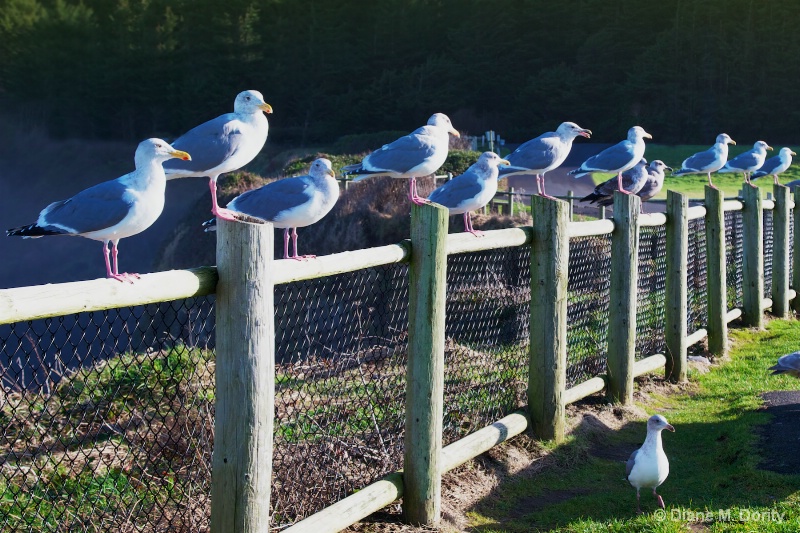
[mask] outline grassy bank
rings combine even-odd
[[[662,413],[676,428],[676,433],[664,434],[664,446],[671,463],[671,475],[659,490],[667,504],[666,514],[659,512],[651,495],[642,493],[643,515],[635,515],[635,491],[624,478],[624,460],[643,440],[645,432],[644,420],[626,424],[618,431],[603,434],[602,442],[592,436],[570,437],[566,444],[554,450],[556,466],[535,477],[520,476],[494,491],[470,512],[471,530],[486,533],[545,531],[572,532],[674,532],[697,531],[730,532],[787,532],[800,530],[800,474],[786,475],[760,469],[759,427],[769,423],[771,417],[761,409],[761,393],[774,390],[797,390],[799,381],[786,377],[769,375],[767,369],[780,355],[796,350],[800,342],[800,323],[793,321],[772,321],[765,332],[732,331],[735,346],[730,360],[706,374],[692,373],[697,386],[679,395],[651,394],[646,404],[639,405],[648,413]],[[798,453],[796,446],[786,442],[787,453]]]

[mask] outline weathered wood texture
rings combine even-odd
[[[213,267],[203,267],[187,270],[174,270],[143,275],[133,283],[123,283],[110,279],[104,279],[6,289],[0,290],[0,324],[10,323],[64,315],[155,303],[207,295],[215,292],[217,281],[217,269]]]
[[[614,192],[614,218],[615,227],[612,236],[612,255],[611,259],[608,350],[608,397],[614,403],[631,404],[633,395],[633,368],[635,349],[636,307],[639,233],[638,228],[638,219],[641,203],[638,196]]]
[[[764,288],[763,236],[763,215],[761,190],[757,187],[751,186],[745,186],[742,191],[744,203],[743,214],[743,229],[742,233],[743,261],[742,273],[743,277],[743,324],[749,327],[763,328],[764,324],[763,308]]]
[[[725,241],[724,198],[721,190],[706,185],[705,192],[706,216],[705,221],[706,236],[707,280],[707,313],[708,347],[710,353],[721,357],[727,353],[727,323],[725,319],[727,308],[726,245]]]
[[[562,440],[564,436],[564,410],[563,393],[566,388],[567,312],[567,288],[569,253],[568,227],[569,223],[569,205],[565,202],[538,196],[532,196],[533,235],[531,253],[531,286],[528,403],[532,429],[537,438]]]
[[[274,395],[274,288],[272,280],[273,228],[271,224],[253,224],[217,220],[217,254],[219,277],[216,300],[216,351],[215,370],[216,386],[212,483],[211,533],[267,533],[269,529],[269,511],[273,441]]]
[[[772,284],[771,288],[772,302],[771,313],[779,318],[786,318],[789,314],[789,289],[790,283],[789,276],[790,272],[789,268],[790,234],[789,228],[791,223],[789,206],[790,200],[789,189],[781,185],[774,185],[773,192],[775,200],[775,205],[773,213]]]
[[[667,212],[666,235],[665,323],[666,359],[665,375],[671,382],[683,382],[687,380],[687,321],[688,317],[687,304],[688,300],[687,287],[688,265],[688,196],[669,190],[667,197]]]
[[[412,243],[409,294],[409,338],[407,372],[404,471],[405,495],[403,505],[404,520],[410,524],[419,525],[434,524],[439,521],[441,510],[441,463],[444,371],[446,264],[448,221],[448,209],[433,205],[413,205],[412,210],[411,239]]]
[[[302,280],[313,279],[355,271],[377,266],[408,261],[410,254],[410,241],[403,241],[397,244],[344,252],[318,257],[312,260],[304,261],[299,261],[292,259],[283,259],[274,261],[274,281],[276,285]]]
[[[469,435],[443,448],[442,453],[442,473],[447,472],[489,450],[493,447],[525,431],[530,423],[528,415],[525,411],[519,410],[508,415],[500,420]]]
[[[590,236],[603,235],[612,233],[614,229],[614,221],[611,219],[603,219],[599,220],[580,222],[570,222],[568,232],[570,238],[575,237]]]

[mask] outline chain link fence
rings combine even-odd
[[[687,332],[690,334],[707,326],[707,272],[706,239],[705,218],[697,218],[689,221],[688,227],[689,231],[688,245],[687,302]]]
[[[764,298],[771,298],[772,284],[772,262],[773,240],[773,210],[763,210],[763,239],[762,243],[764,270]]]
[[[741,308],[743,305],[743,219],[741,211],[726,211],[725,216],[726,265],[727,303],[728,310],[735,308]]]
[[[666,230],[664,225],[655,227],[641,227],[639,234],[637,306],[636,311],[636,341],[635,356],[637,360],[657,353],[666,354],[666,348],[664,332],[665,312],[666,248]]]

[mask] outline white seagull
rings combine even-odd
[[[426,125],[403,137],[374,151],[365,157],[361,163],[343,167],[342,172],[346,175],[358,175],[353,181],[358,181],[375,176],[389,176],[393,178],[410,178],[409,199],[417,205],[427,203],[425,199],[418,196],[415,179],[433,174],[444,164],[449,152],[449,134],[459,137],[459,132],[454,129],[449,118],[444,113],[436,113],[429,118]]]
[[[511,166],[500,169],[500,178],[523,172],[532,172],[536,175],[538,194],[549,198],[554,198],[545,192],[544,177],[545,173],[560,166],[568,156],[575,138],[579,136],[590,138],[592,131],[585,129],[572,122],[563,122],[555,132],[548,132],[526,142],[520,146],[511,154],[507,158]]]
[[[212,212],[215,216],[228,220],[235,220],[232,213],[218,207],[216,182],[220,175],[239,169],[253,160],[263,147],[267,138],[269,127],[268,121],[264,113],[272,113],[272,107],[264,101],[262,94],[255,90],[247,90],[238,94],[234,102],[234,112],[225,114],[204,123],[190,130],[172,143],[175,148],[195,154],[191,162],[172,161],[164,164],[167,180],[189,177],[208,177],[212,200]]]
[[[728,161],[719,171],[721,173],[743,172],[747,184],[752,185],[750,181],[750,174],[759,169],[763,165],[766,158],[766,154],[767,150],[773,150],[773,148],[763,141],[757,141],[752,149],[743,153]]]
[[[674,432],[675,428],[661,415],[653,415],[647,421],[647,436],[642,446],[632,453],[626,464],[626,478],[637,491],[637,513],[641,513],[640,504],[640,489],[644,488],[651,489],[658,502],[659,506],[664,509],[665,505],[661,496],[656,493],[656,488],[665,481],[669,473],[669,461],[663,450],[661,436],[662,430],[667,429]]]
[[[773,370],[773,375],[786,373],[797,378],[800,378],[800,351],[785,355],[779,358],[777,364],[771,367],[770,370]]]
[[[298,256],[296,228],[312,225],[329,213],[339,198],[339,186],[336,180],[331,161],[325,158],[317,158],[311,165],[308,175],[277,180],[261,187],[244,193],[233,199],[226,207],[232,212],[245,214],[273,223],[274,227],[284,229],[284,259],[299,260],[316,257],[312,255]],[[213,231],[217,219],[212,219],[202,225],[209,227],[206,231]],[[291,235],[293,243],[293,253],[289,254],[289,241]]]
[[[622,173],[633,167],[643,158],[645,150],[644,138],[652,138],[652,136],[639,126],[634,126],[628,130],[627,139],[613,146],[586,160],[579,168],[568,173],[578,178],[594,172],[601,172],[616,173],[618,181],[618,190],[626,194],[632,194],[624,188],[622,182]]]
[[[715,144],[710,148],[706,150],[695,154],[683,161],[681,169],[674,173],[675,176],[696,173],[707,173],[709,186],[716,188],[713,184],[711,178],[711,173],[719,170],[726,164],[728,156],[728,144],[736,145],[736,143],[727,133],[721,133],[716,138]]]
[[[49,235],[79,236],[103,242],[103,251],[108,278],[132,283],[138,274],[118,273],[118,244],[120,239],[140,233],[152,225],[162,213],[165,200],[166,177],[161,163],[173,158],[192,160],[188,153],[176,149],[162,139],[152,138],[141,142],[135,151],[135,170],[117,179],[100,183],[81,192],[69,199],[52,203],[42,210],[36,222],[29,225],[7,230],[7,236],[21,236],[25,238],[36,238]],[[113,270],[109,257],[110,252],[113,257]]]
[[[787,147],[783,147],[776,156],[773,157],[766,160],[759,170],[753,173],[751,179],[757,179],[764,176],[771,175],[774,177],[774,184],[779,185],[778,175],[786,171],[792,165],[792,156],[796,156],[797,154]]]
[[[501,158],[493,152],[487,151],[480,156],[477,162],[472,165],[462,174],[452,179],[433,191],[429,196],[428,200],[448,208],[450,215],[463,214],[465,231],[479,237],[484,233],[473,229],[470,212],[483,207],[493,198],[497,190],[498,180],[498,165],[509,165],[508,161]]]

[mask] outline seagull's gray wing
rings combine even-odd
[[[753,179],[765,176],[770,174],[777,168],[781,165],[781,161],[779,156],[775,156],[766,160],[759,170],[753,173],[752,177]]]
[[[800,352],[794,352],[794,353],[785,355],[779,358],[777,364],[771,367],[770,370],[773,370],[773,374],[777,374],[788,373],[793,376],[800,377]]]
[[[418,166],[435,152],[436,148],[433,137],[427,133],[428,127],[422,127],[373,152],[365,157],[361,165],[368,172],[374,172],[386,171],[401,174],[405,173]]]
[[[726,167],[736,169],[740,169],[752,167],[758,163],[759,158],[755,151],[751,150],[739,155],[729,161]]]
[[[55,202],[46,207],[40,214],[37,224],[45,230],[66,234],[82,234],[109,228],[121,222],[128,214],[135,199],[127,193],[128,188],[119,180],[113,180],[98,184],[79,193],[67,200]]]
[[[432,192],[428,198],[431,201],[449,208],[456,208],[463,202],[478,195],[481,192],[482,188],[476,176],[468,171],[446,183]]]
[[[168,176],[170,171],[185,172],[202,172],[215,168],[231,157],[245,140],[238,126],[239,122],[234,114],[226,114],[202,124],[190,130],[171,144],[174,148],[188,152],[192,155],[192,160],[184,161],[180,159],[169,159],[163,165]]]
[[[229,209],[268,221],[275,221],[277,216],[284,211],[302,205],[311,199],[312,195],[310,189],[312,182],[310,176],[303,176],[299,177],[287,178],[272,182],[260,188],[248,191],[237,197],[228,204]]]
[[[695,154],[686,159],[682,165],[683,169],[702,171],[717,161],[718,153],[712,148]]]
[[[544,169],[551,165],[556,159],[558,155],[558,147],[559,139],[552,132],[528,141],[520,146],[511,154],[506,159],[510,162],[512,166],[528,169]],[[520,171],[501,167],[499,168],[501,175]]]
[[[638,455],[639,449],[636,449],[630,456],[626,463],[626,479],[629,477],[635,464],[637,453]]]
[[[615,145],[586,160],[581,166],[581,171],[606,171],[616,169],[623,167],[630,162],[633,155],[632,144],[627,141],[623,141]]]

